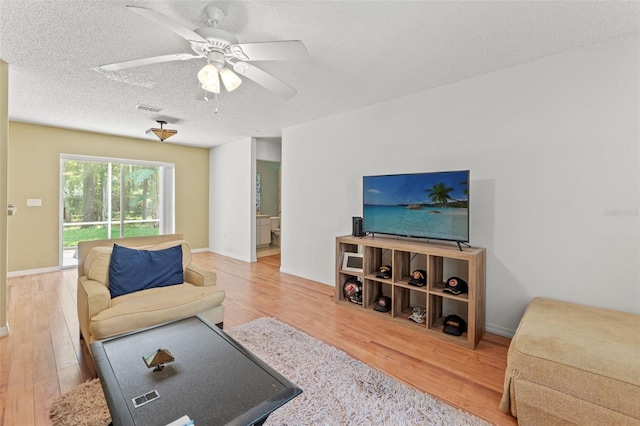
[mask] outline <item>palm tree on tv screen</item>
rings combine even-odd
[[[452,199],[448,193],[454,190],[454,189],[445,185],[443,182],[436,184],[430,189],[427,189],[428,195],[435,204],[439,203],[447,205],[448,201]]]

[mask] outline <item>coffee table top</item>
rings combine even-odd
[[[189,416],[196,425],[247,425],[263,422],[270,413],[303,392],[289,381],[204,318],[197,316],[98,341],[91,344],[92,352],[114,425],[166,425],[185,415]],[[143,356],[160,348],[169,350],[176,360],[159,371],[154,371],[145,364]],[[133,399],[156,390],[159,397],[135,409]]]

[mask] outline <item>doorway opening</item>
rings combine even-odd
[[[280,192],[281,172],[280,162],[257,160],[256,163],[256,258],[280,255],[281,227]]]

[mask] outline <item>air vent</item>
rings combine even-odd
[[[139,105],[136,105],[136,109],[143,110],[143,111],[156,112],[156,113],[161,111],[164,109],[157,107],[141,104],[137,104]]]

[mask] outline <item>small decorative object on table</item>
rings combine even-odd
[[[185,415],[180,418],[166,425],[167,426],[193,426],[195,425],[194,420],[190,419],[189,416]]]
[[[167,363],[173,362],[175,359],[171,353],[168,349],[158,349],[157,351],[149,353],[143,356],[143,359],[148,368],[155,367],[153,371],[161,371]]]

